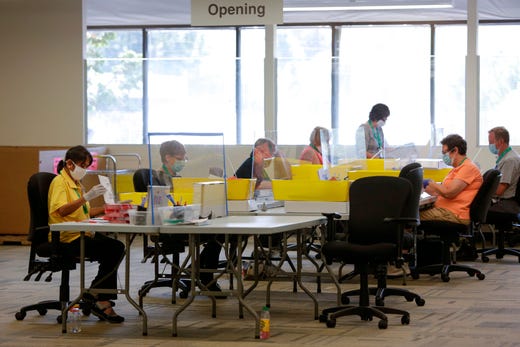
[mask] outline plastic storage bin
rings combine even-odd
[[[274,200],[316,201],[348,201],[349,181],[317,180],[300,180],[272,180]]]

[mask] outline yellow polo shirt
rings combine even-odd
[[[66,172],[64,169],[52,180],[49,190],[48,197],[49,219],[49,224],[53,224],[72,221],[76,222],[81,221],[88,220],[90,216],[89,217],[90,206],[88,202],[67,216],[60,216],[58,210],[60,207],[79,198],[83,195],[83,191],[80,185],[75,182]],[[80,237],[80,233],[73,231],[60,231],[60,241],[64,243],[69,243]],[[49,233],[49,241],[51,237]]]

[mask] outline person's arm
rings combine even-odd
[[[502,196],[505,191],[506,191],[509,186],[509,184],[507,183],[499,183],[499,184],[496,191],[496,196]]]
[[[83,198],[85,197],[81,197],[79,198],[64,205],[63,205],[57,209],[57,213],[62,217],[64,217],[72,213],[77,210],[77,209],[82,207],[86,202],[87,201]]]
[[[469,185],[462,180],[458,179],[453,179],[449,185],[441,184],[430,181],[428,185],[425,189],[426,192],[431,195],[441,196],[448,199],[451,199],[455,197],[463,190]]]
[[[104,214],[105,208],[104,206],[99,206],[101,207],[95,207],[91,208],[89,212],[90,216],[91,217],[95,217]]]

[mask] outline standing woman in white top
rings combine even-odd
[[[390,111],[387,105],[380,103],[373,106],[369,114],[369,120],[365,123],[361,124],[356,133],[356,148],[360,158],[384,158],[385,142],[384,135],[382,127],[385,125],[386,121],[390,115]]]

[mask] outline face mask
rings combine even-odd
[[[444,156],[442,158],[444,163],[449,166],[452,166],[452,160],[449,156],[449,152],[442,155]]]
[[[70,171],[72,178],[78,181],[80,180],[86,175],[87,171],[87,170],[77,165],[73,162],[74,166],[74,170]]]
[[[175,173],[179,173],[185,167],[186,161],[182,160],[176,160],[172,167],[172,169]]]
[[[378,127],[382,127],[387,123],[383,120],[380,120],[378,122],[377,120],[377,125]]]
[[[498,153],[498,149],[497,149],[495,144],[489,144],[489,148],[490,152],[494,155],[497,155]]]

